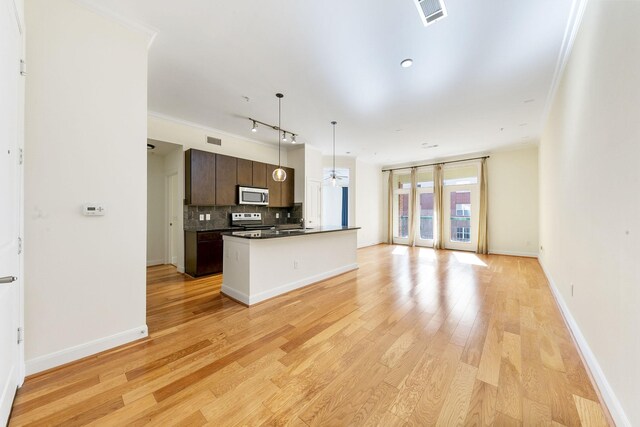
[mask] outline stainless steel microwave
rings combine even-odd
[[[262,205],[267,206],[269,203],[269,190],[265,188],[248,187],[240,186],[239,185],[238,190],[238,198],[239,204],[252,205]]]

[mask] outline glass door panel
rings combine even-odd
[[[419,190],[418,198],[419,208],[418,206],[419,222],[419,232],[416,244],[422,246],[433,246],[434,228],[434,200],[432,191]]]
[[[404,191],[399,191],[395,194],[394,199],[394,243],[401,243],[405,244],[408,243],[409,237],[409,225],[410,201],[409,190]]]
[[[446,248],[464,250],[475,251],[477,244],[478,214],[478,191],[477,186],[473,185],[469,186],[462,186],[457,185],[449,187],[445,187],[445,210],[444,215],[445,219],[444,244]]]

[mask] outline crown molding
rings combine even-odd
[[[566,66],[570,58],[574,43],[584,15],[588,0],[573,0],[569,17],[558,56],[552,81],[545,103],[545,105],[541,119],[541,128],[544,129],[549,117],[551,108]]]
[[[146,35],[148,39],[147,49],[149,49],[154,41],[158,33],[158,30],[147,25],[140,23],[116,13],[104,7],[94,0],[72,0],[76,3],[90,11],[98,15],[115,22],[133,31]]]

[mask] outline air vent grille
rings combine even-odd
[[[417,6],[422,20],[425,26],[429,25],[447,16],[447,12],[443,0],[414,0]]]

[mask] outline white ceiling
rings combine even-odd
[[[413,0],[334,0],[312,1],[290,0],[84,0],[100,8],[158,31],[149,53],[149,110],[195,123],[267,142],[277,141],[274,131],[250,132],[249,116],[270,123],[277,123],[277,92],[284,92],[282,127],[300,133],[299,142],[309,143],[331,154],[331,120],[337,120],[337,154],[348,152],[367,161],[384,164],[433,159],[535,142],[540,137],[541,123],[569,19],[572,0],[445,0],[449,17],[424,28]],[[405,70],[398,65],[403,58],[413,58],[414,66]],[[437,148],[422,149],[422,143],[437,144]]]

